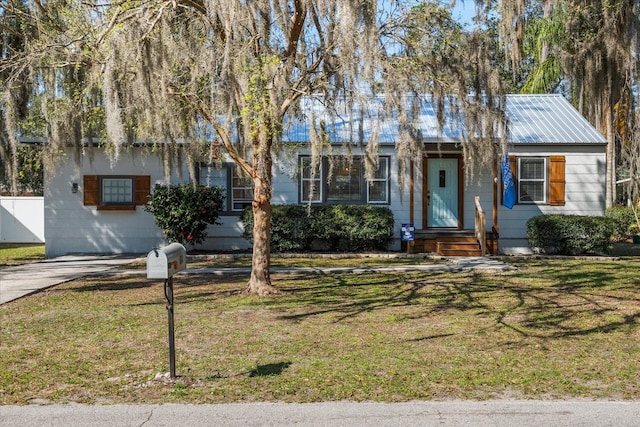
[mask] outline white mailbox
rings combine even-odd
[[[172,243],[167,246],[160,248],[151,250],[147,256],[147,278],[154,278],[167,279],[171,277],[176,273],[185,269],[186,267],[186,250],[183,245],[176,243]]]

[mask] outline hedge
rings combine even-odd
[[[553,214],[533,217],[527,221],[527,234],[530,246],[536,248],[547,254],[578,255],[583,254],[604,253],[609,248],[614,227],[611,219],[606,217],[590,216],[566,215]]]
[[[342,252],[351,251],[386,250],[392,238],[393,233],[394,219],[391,210],[387,208],[368,205],[324,205],[320,206],[290,205],[274,205],[272,210],[271,233],[271,247],[274,252],[313,251],[325,251]],[[243,238],[253,241],[253,213],[251,208],[246,208],[242,215],[244,230]]]
[[[616,241],[624,241],[632,237],[633,234],[637,233],[636,219],[632,208],[627,206],[619,206],[615,207],[609,208],[606,211],[606,217],[610,218],[612,222],[613,232],[613,239]]]

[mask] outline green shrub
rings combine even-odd
[[[392,212],[387,208],[364,205],[326,205],[309,207],[300,205],[274,205],[272,212],[271,247],[274,252],[308,251],[315,250],[346,251],[385,250],[392,237],[394,221]],[[246,208],[242,215],[242,219],[245,231],[243,237],[251,241],[253,236],[253,213],[251,208]]]
[[[16,177],[17,193],[12,195],[27,195],[42,196],[44,187],[43,183],[44,175],[44,170],[42,160],[42,154],[43,150],[42,145],[36,144],[18,144],[16,154],[18,168]],[[8,175],[4,163],[0,160],[0,193],[4,191],[10,192],[12,187],[11,182],[9,182]]]
[[[636,227],[636,219],[631,207],[625,206],[618,206],[606,209],[606,217],[610,218],[612,222],[613,232],[613,240],[618,241],[624,241],[630,238],[634,234],[634,230]]]
[[[167,240],[171,242],[178,242],[182,244],[194,244],[201,243],[207,236],[206,227],[210,224],[216,224],[219,214],[223,207],[224,191],[221,187],[207,187],[200,185],[185,184],[181,185],[156,185],[144,209],[154,215],[156,224],[160,227]]]
[[[566,215],[541,215],[529,219],[527,223],[527,234],[530,246],[538,248],[543,252],[549,254],[577,255],[589,253],[604,253],[610,245],[613,231],[613,221],[606,217]]]

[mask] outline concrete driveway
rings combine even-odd
[[[102,256],[84,255],[76,255],[54,258],[40,262],[11,267],[0,270],[0,305],[8,302],[55,285],[89,275],[99,274],[121,265],[127,264],[136,259],[137,255],[106,255]]]

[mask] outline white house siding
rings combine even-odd
[[[151,175],[151,185],[164,182],[164,176],[159,158],[153,155],[139,156],[124,155],[113,166],[105,155],[97,152],[92,163],[86,157],[77,168],[72,159],[60,165],[53,174],[47,174],[45,198],[45,237],[47,258],[72,253],[146,253],[152,248],[165,244],[162,234],[151,216],[139,205],[135,211],[106,211],[83,205],[83,175]],[[566,206],[530,205],[516,205],[511,211],[499,205],[500,249],[506,253],[520,252],[528,249],[526,238],[526,223],[529,218],[540,214],[557,213],[591,215],[602,215],[604,211],[604,180],[605,158],[603,145],[556,145],[514,146],[510,154],[521,156],[565,155]],[[394,214],[394,240],[389,249],[400,250],[400,224],[410,223],[409,171],[407,166],[403,189],[398,174],[398,161],[394,147],[382,145],[378,154],[390,157],[390,202],[388,206]],[[288,152],[274,162],[273,191],[273,204],[299,204],[297,168],[298,156],[310,153],[304,147],[295,152]],[[471,181],[464,184],[464,229],[474,228],[475,196],[480,196],[481,204],[487,215],[487,230],[491,230],[493,201],[492,170],[478,170]],[[239,216],[222,216],[219,221],[223,224],[209,226],[209,237],[196,249],[229,251],[250,249],[251,243],[241,237],[243,229]],[[422,209],[423,179],[420,161],[416,162],[414,170],[414,226],[421,228],[423,214]],[[185,169],[181,176],[175,175],[170,179],[173,184],[188,181],[188,174]],[[73,182],[79,185],[77,194],[71,191]],[[353,155],[363,154],[354,150]]]
[[[138,205],[135,211],[111,211],[97,210],[97,206],[83,206],[83,175],[150,175],[152,185],[163,181],[163,174],[161,164],[155,155],[134,157],[125,153],[114,165],[103,153],[96,151],[93,161],[84,156],[79,166],[75,164],[71,153],[66,157],[67,161],[58,165],[55,171],[47,171],[45,189],[45,251],[47,258],[73,253],[145,253],[163,242],[161,232],[155,224],[152,216]],[[73,183],[79,184],[77,193],[72,192]]]
[[[112,165],[108,157],[97,151],[92,162],[86,156],[78,166],[71,160],[59,165],[53,173],[48,173],[45,196],[45,217],[46,257],[52,257],[73,253],[146,253],[153,248],[165,244],[161,231],[155,224],[153,217],[140,206],[134,211],[117,211],[99,210],[94,206],[83,206],[83,175],[150,175],[152,186],[165,181],[159,157],[152,155],[124,155]],[[242,237],[243,227],[239,215],[219,217],[220,224],[209,226],[207,239],[195,249],[228,251],[250,249],[251,243]],[[287,153],[274,162],[273,188],[273,204],[294,204],[299,202],[297,170],[298,154]],[[398,166],[393,147],[382,148],[380,154],[390,156],[390,206],[397,220],[394,233],[397,237],[391,249],[400,249],[400,223],[409,222],[408,174],[405,180],[405,188],[403,192],[398,191]],[[173,184],[188,181],[188,173],[183,169],[181,177],[176,174],[170,178]],[[78,184],[78,193],[71,192],[73,182]],[[74,158],[71,153],[66,159]],[[301,150],[299,154],[308,154]]]
[[[605,146],[601,144],[567,145],[547,145],[525,146],[520,145],[511,147],[510,155],[547,157],[551,155],[565,156],[565,206],[554,206],[538,204],[517,204],[510,210],[501,205],[502,195],[498,194],[499,251],[507,254],[530,253],[527,238],[526,222],[532,217],[544,214],[586,215],[599,216],[604,215],[605,197]],[[486,230],[491,231],[493,224],[493,170],[476,168],[475,174],[469,181],[464,183],[464,192],[463,229],[471,229],[475,228],[475,197],[479,195],[481,205],[486,214]],[[415,226],[420,229],[423,219],[422,205],[423,183],[422,169],[416,166],[415,189]],[[408,205],[397,213],[396,222],[400,223],[397,216],[406,215],[408,223]],[[501,191],[501,185],[497,188]]]
[[[409,162],[406,162],[406,168],[402,187],[400,182],[399,167],[397,155],[397,151],[392,147],[388,147],[380,153],[390,156],[390,203],[389,207],[393,213],[395,222],[392,242],[389,247],[392,250],[399,250],[401,246],[401,225],[411,223],[410,210],[410,171]],[[417,192],[422,190],[421,183],[421,167],[417,164],[414,168],[414,226],[419,229],[419,224],[418,220],[422,215],[422,194]]]
[[[517,204],[510,210],[500,204],[498,214],[500,230],[500,251],[507,254],[528,253],[530,249],[527,242],[526,231],[526,223],[530,218],[543,214],[554,214],[604,216],[605,198],[605,173],[606,167],[605,146],[600,144],[585,145],[539,146],[530,147],[518,146],[511,150],[510,155],[523,156],[539,156],[560,155],[565,156],[565,206],[553,206],[538,204]]]
[[[83,175],[150,175],[152,185],[165,183],[161,160],[156,155],[144,154],[133,156],[129,153],[125,154],[114,164],[101,152],[96,152],[92,162],[85,156],[78,166],[73,160],[73,153],[66,156],[68,161],[60,164],[53,172],[46,175],[45,208],[45,217],[46,257],[54,257],[72,253],[128,253],[143,254],[156,247],[166,244],[160,229],[156,225],[152,215],[146,212],[142,206],[137,206],[135,211],[120,211],[98,210],[96,206],[83,206]],[[250,247],[250,243],[241,237],[242,225],[237,215],[223,216],[219,219],[220,225],[209,226],[209,236],[205,242],[196,248],[207,250],[242,250]],[[180,174],[174,173],[171,178],[171,183],[176,184],[189,181],[188,173],[184,167]],[[74,194],[71,190],[73,182],[78,184],[78,192]]]

